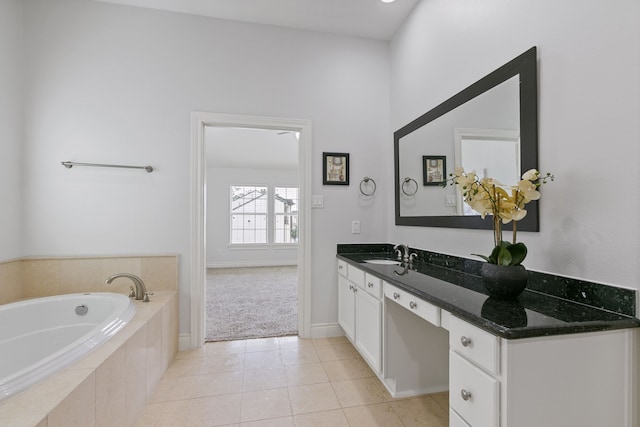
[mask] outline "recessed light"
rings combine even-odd
[[[391,3],[395,1],[396,0],[380,0],[384,3]]]

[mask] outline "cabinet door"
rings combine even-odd
[[[356,347],[375,372],[379,373],[381,369],[381,355],[382,319],[382,302],[372,296],[366,292],[359,290],[356,294]]]
[[[356,286],[339,274],[338,279],[338,322],[348,338],[352,341],[355,339],[355,292]]]

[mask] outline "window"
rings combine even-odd
[[[294,244],[298,243],[298,187],[275,187],[274,196],[274,244]]]
[[[249,186],[231,186],[231,244],[267,244],[267,232],[268,194],[267,187]]]
[[[294,245],[298,243],[298,195],[299,191],[297,187],[277,187],[270,189],[266,186],[231,186],[231,229],[230,244],[235,245],[267,244],[284,245]]]

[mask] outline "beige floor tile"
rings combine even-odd
[[[202,359],[202,365],[201,374],[210,374],[228,372],[242,372],[244,369],[244,353],[237,353],[235,354],[224,354],[206,357]]]
[[[299,348],[306,348],[314,346],[313,339],[301,338],[297,336],[286,336],[284,337],[279,337],[278,340],[280,349]]]
[[[315,346],[331,345],[336,344],[349,344],[349,343],[348,339],[344,336],[340,336],[336,337],[332,337],[322,338],[312,339],[313,342]]]
[[[204,358],[189,358],[187,359],[177,359],[172,363],[164,374],[164,378],[191,376],[196,376],[200,374],[202,370],[204,363]]]
[[[337,343],[339,344],[324,345],[315,347],[319,358],[321,361],[325,361],[345,359],[351,359],[356,357],[356,353],[352,345],[348,343],[344,344]]]
[[[447,427],[449,423],[448,411],[446,411],[430,396],[396,401],[389,403],[406,427]]]
[[[244,353],[246,348],[246,341],[242,340],[236,341],[225,341],[213,342],[205,343],[203,347],[206,356],[225,354],[231,354]]]
[[[299,414],[294,416],[295,424],[296,427],[350,427],[343,409],[336,409],[336,410],[326,411],[304,414]]]
[[[193,394],[198,382],[198,376],[188,376],[184,377],[166,377],[162,379],[152,394],[150,399],[150,403],[157,403],[189,399],[196,396]]]
[[[439,393],[436,393],[428,395],[433,398],[440,406],[444,411],[448,413],[449,409],[449,392],[443,392]]]
[[[171,427],[184,426],[186,421],[190,403],[188,400],[176,401],[151,404],[147,404],[135,427]]]
[[[230,394],[228,395],[222,395],[190,400],[187,419],[184,427],[221,426],[240,422],[242,394]]]
[[[225,372],[221,373],[205,374],[198,377],[197,382],[194,387],[192,397],[205,397],[226,394],[234,394],[242,392],[242,388],[243,372]]]
[[[279,388],[287,387],[287,379],[286,372],[284,367],[274,367],[272,368],[249,370],[245,370],[242,382],[242,392],[265,390]]]
[[[278,418],[261,420],[248,422],[244,422],[240,424],[240,427],[293,427],[295,426],[293,417],[284,417],[282,418]]]
[[[348,359],[334,360],[321,362],[330,381],[336,381],[372,377],[373,373],[365,362],[357,358],[352,359]]]
[[[281,353],[282,361],[284,365],[288,365],[310,363],[314,363],[320,361],[317,353],[314,347],[310,346],[311,347],[303,347],[283,349],[282,348]]]
[[[294,365],[289,365],[285,367],[287,379],[287,385],[292,386],[311,384],[322,383],[328,382],[329,380],[322,363],[308,363],[310,364]]]
[[[352,407],[343,409],[345,414],[351,427],[403,427],[403,424],[399,417],[398,417],[389,403],[383,403],[379,404]]]
[[[244,370],[249,370],[266,369],[278,367],[283,367],[283,365],[280,350],[268,350],[270,351],[250,352],[246,353],[244,357]]]
[[[287,388],[260,391],[242,393],[242,400],[241,421],[244,422],[262,420],[272,418],[288,417],[292,415],[288,392]]]
[[[315,384],[292,387],[289,388],[290,401],[293,414],[297,414],[339,409],[340,407],[337,397],[330,383],[323,383],[321,384]]]
[[[204,346],[196,349],[187,350],[183,351],[179,351],[176,353],[175,360],[183,359],[200,358],[204,357],[205,355],[205,348]]]
[[[366,378],[360,379],[331,382],[340,403],[343,408],[369,404],[385,402],[389,399],[388,394],[377,378]]]
[[[252,339],[246,340],[246,346],[245,351],[250,352],[276,350],[280,350],[279,339],[274,337],[275,338],[270,338]]]

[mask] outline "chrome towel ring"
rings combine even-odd
[[[418,190],[418,184],[416,180],[412,178],[406,177],[403,181],[401,188],[402,191],[405,195],[410,196],[415,195]],[[414,191],[407,191],[406,187],[407,188],[410,188],[411,181],[415,187],[416,188],[412,190]]]
[[[372,196],[375,192],[377,187],[375,181],[371,178],[365,176],[360,183],[360,187],[359,188],[362,195],[367,196]],[[369,191],[365,191],[366,186],[367,187],[372,187]]]

